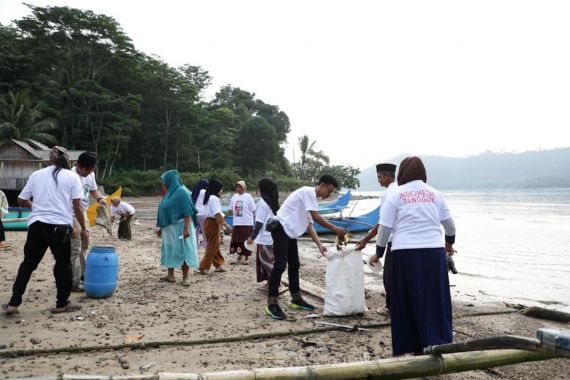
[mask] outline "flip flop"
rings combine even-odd
[[[4,304],[2,304],[1,307],[5,312],[6,314],[11,315],[18,314],[19,312],[19,310],[9,310],[8,307],[10,305]]]
[[[69,304],[62,308],[54,308],[50,309],[50,313],[55,314],[71,312],[77,311],[81,309],[81,305],[73,304],[69,303]]]
[[[1,246],[0,244],[0,249],[3,249],[11,247],[9,246],[11,245],[2,244]]]
[[[194,272],[201,275],[208,275],[208,272],[204,271],[203,271],[200,269],[193,269]]]
[[[161,281],[172,283],[176,282],[175,281],[175,279],[172,279],[167,276],[163,277],[161,277],[160,280]]]
[[[219,267],[214,270],[214,271],[219,273],[226,272],[228,271],[222,267]]]

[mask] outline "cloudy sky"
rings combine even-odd
[[[35,5],[65,5],[106,14],[115,18],[132,39],[137,49],[155,55],[174,66],[190,63],[207,69],[214,79],[210,95],[223,85],[230,84],[254,93],[264,102],[277,105],[289,115],[292,125],[287,152],[289,159],[298,158],[297,138],[304,134],[317,141],[316,148],[329,155],[333,163],[363,168],[401,153],[464,156],[490,151],[516,152],[570,146],[570,1],[442,1],[228,0],[145,1],[89,0],[26,1]],[[0,22],[5,24],[30,12],[20,1],[0,0]]]

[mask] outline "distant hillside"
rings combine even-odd
[[[550,150],[538,151],[532,151],[521,153],[485,153],[464,158],[454,158],[435,156],[421,156],[427,170],[428,184],[441,189],[511,188],[570,187],[570,147]],[[359,176],[360,186],[359,190],[379,190],[376,174],[375,165],[363,170]],[[399,156],[389,161],[398,164],[406,156]]]

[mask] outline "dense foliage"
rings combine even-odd
[[[99,157],[98,181],[136,181],[127,186],[140,193],[155,191],[134,178],[152,169],[152,176],[166,168],[175,168],[182,172],[189,172],[189,178],[207,177],[210,173],[221,177],[226,173],[234,175],[223,178],[232,181],[239,177],[256,178],[270,174],[283,177],[298,175],[299,180],[312,181],[326,168],[324,164],[313,168],[310,175],[305,171],[300,172],[285,159],[283,146],[290,130],[289,118],[278,106],[265,103],[250,92],[228,85],[220,89],[211,101],[203,101],[203,93],[213,80],[206,69],[188,64],[175,68],[158,59],[136,50],[129,38],[113,18],[88,11],[62,7],[40,7],[28,5],[32,13],[10,26],[0,26],[0,140],[32,138],[50,145],[57,143],[72,149],[96,151]],[[339,166],[334,168],[343,179],[343,187],[354,187],[358,170]]]

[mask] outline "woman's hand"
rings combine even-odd
[[[326,247],[321,243],[319,244],[318,245],[319,250],[321,254],[321,255],[326,257],[327,247]]]
[[[381,259],[375,254],[370,257],[368,262],[370,266],[375,267],[379,261]]]
[[[253,244],[253,239],[251,239],[251,237],[247,239],[247,244]]]
[[[161,230],[160,228],[156,230],[157,237],[160,238],[161,238]]]
[[[190,235],[190,233],[189,229],[184,229],[183,234],[184,239],[188,238]]]

